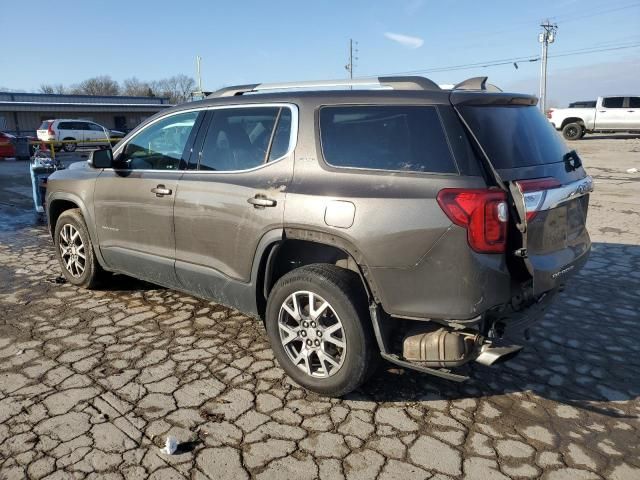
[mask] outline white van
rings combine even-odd
[[[44,120],[37,131],[37,136],[39,140],[50,142],[51,141],[76,141],[56,145],[56,148],[62,148],[68,152],[72,152],[79,146],[102,146],[106,145],[110,146],[124,136],[124,133],[112,131],[103,126],[91,121],[70,119]]]

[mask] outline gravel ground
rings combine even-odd
[[[56,282],[60,272],[44,225],[30,212],[29,185],[24,162],[0,162],[0,479],[44,478],[269,479],[509,479],[640,479],[640,347],[636,328],[640,319],[640,174],[625,173],[628,168],[640,166],[640,137],[609,138],[592,136],[574,144],[597,183],[591,202],[589,225],[594,243],[591,259],[534,330],[530,344],[518,358],[493,369],[474,365],[472,381],[460,385],[387,365],[360,390],[343,399],[327,399],[308,393],[291,382],[273,359],[263,326],[232,309],[121,276],[114,276],[107,289],[89,292]],[[181,442],[176,455],[165,455],[159,450],[169,434]]]

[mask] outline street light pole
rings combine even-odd
[[[540,26],[544,29],[539,35],[538,40],[542,45],[541,66],[541,70],[539,94],[539,105],[542,112],[545,113],[546,109],[546,98],[547,76],[547,70],[548,48],[549,44],[554,43],[557,30],[557,24],[552,24],[547,20]]]

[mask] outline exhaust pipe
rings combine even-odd
[[[518,345],[503,345],[499,343],[485,343],[480,349],[480,353],[475,361],[486,366],[490,366],[505,362],[513,358],[521,351],[523,347]]]

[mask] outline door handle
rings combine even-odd
[[[261,209],[267,207],[273,207],[277,205],[277,201],[266,197],[267,196],[260,194],[255,195],[255,196],[248,199],[247,202],[251,204],[256,208]]]
[[[156,187],[151,189],[151,192],[156,194],[156,197],[161,197],[166,195],[170,195],[172,194],[172,190],[168,188],[166,188],[164,184],[160,184]]]
[[[636,111],[634,110],[628,110],[627,113],[633,113]]]

